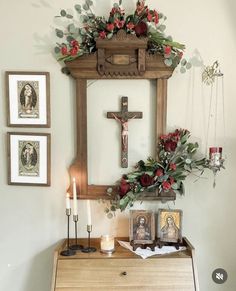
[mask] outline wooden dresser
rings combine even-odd
[[[143,259],[116,243],[116,252],[111,255],[102,254],[99,250],[99,239],[91,239],[91,245],[97,248],[97,252],[88,254],[79,252],[73,257],[64,257],[59,254],[66,247],[66,242],[64,239],[55,251],[54,262],[54,266],[51,291],[106,291],[121,290],[125,291],[138,290],[150,291],[154,290],[165,291],[199,291],[196,268],[194,261],[194,249],[185,237],[184,242],[188,250],[166,255],[153,256],[147,259]],[[86,245],[87,240],[80,238],[79,243]]]

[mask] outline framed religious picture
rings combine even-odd
[[[24,133],[8,132],[8,184],[11,185],[48,186],[50,186],[50,134],[38,133]]]
[[[21,127],[50,127],[50,105],[49,82],[49,72],[6,72],[6,89],[7,93],[8,105],[7,122],[8,126]]]
[[[159,209],[158,216],[157,230],[158,234],[158,239],[163,242],[178,243],[182,242],[182,210],[174,209],[175,210],[165,209]]]
[[[140,210],[130,210],[130,234],[129,236],[131,241],[135,244],[152,244],[155,240],[155,217],[153,212],[152,211]]]

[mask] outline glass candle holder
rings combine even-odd
[[[222,157],[222,147],[210,147],[209,149],[209,153],[210,165],[214,167],[214,166],[216,167],[220,167],[222,162],[221,163]]]
[[[103,253],[110,254],[114,252],[115,250],[115,243],[114,236],[110,235],[102,235],[101,238],[100,244],[101,252]]]

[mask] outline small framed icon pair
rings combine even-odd
[[[182,210],[177,209],[173,210],[167,209],[159,209],[157,219],[157,228],[155,225],[155,216],[154,212],[150,211],[142,210],[130,210],[130,241],[136,244],[153,244],[156,237],[162,242],[174,243],[178,243],[182,242]]]
[[[6,72],[6,91],[8,108],[7,115],[7,125],[10,127],[20,127],[22,128],[33,127],[37,128],[42,127],[50,127],[50,77],[48,72]],[[51,135],[47,133],[11,132],[7,132],[8,146],[8,184],[13,185],[50,186],[50,161]]]

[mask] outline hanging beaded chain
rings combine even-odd
[[[218,97],[218,82],[219,78],[221,78],[222,84],[222,95],[223,111],[224,141],[225,139],[225,129],[224,96],[224,75],[220,70],[220,66],[218,61],[216,61],[210,66],[206,66],[202,74],[202,82],[209,86],[211,86],[211,93],[209,113],[208,121],[207,134],[207,143],[208,145],[208,141],[210,124],[211,111],[213,107],[212,101],[213,97],[213,88],[215,81],[216,83],[216,92],[215,117],[215,143],[216,141],[217,119],[217,115],[218,107],[217,109]],[[207,165],[210,170],[212,170],[214,176],[214,180],[213,187],[217,186],[216,185],[216,176],[217,172],[221,170],[222,168],[225,169],[224,164],[225,159],[222,158],[222,147],[210,147],[209,150],[209,157],[206,161]]]

